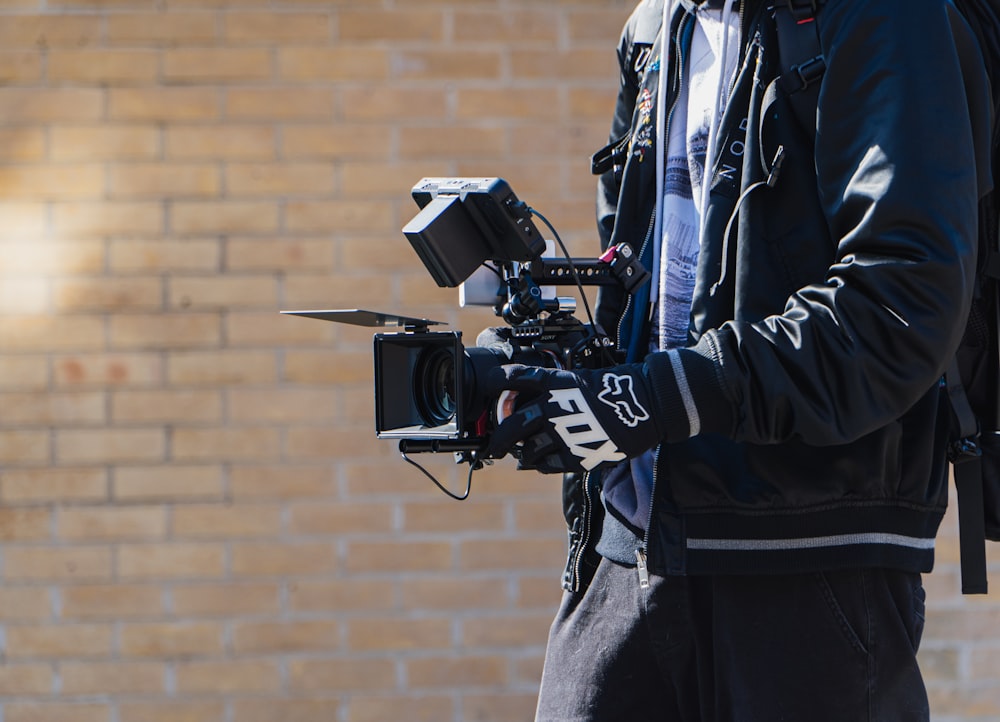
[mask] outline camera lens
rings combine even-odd
[[[452,420],[456,413],[456,391],[455,358],[452,348],[432,347],[425,350],[420,357],[414,370],[413,378],[415,399],[419,412],[426,420],[426,426],[441,426]]]

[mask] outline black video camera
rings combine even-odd
[[[495,423],[495,399],[485,392],[483,381],[492,368],[509,363],[560,368],[597,368],[617,362],[612,343],[592,320],[585,324],[575,317],[575,298],[555,298],[543,289],[553,286],[577,286],[585,302],[583,286],[619,284],[630,294],[650,277],[628,244],[620,244],[597,259],[569,259],[558,260],[546,257],[547,244],[532,220],[533,211],[518,199],[505,181],[498,178],[424,178],[411,190],[420,211],[402,230],[439,287],[459,287],[475,274],[481,287],[490,287],[483,279],[492,277],[494,292],[480,295],[508,325],[484,331],[476,347],[464,347],[461,332],[432,332],[428,328],[441,322],[362,310],[292,311],[284,313],[371,327],[399,327],[402,331],[374,335],[376,436],[398,440],[401,453],[454,452],[458,462],[479,463]]]

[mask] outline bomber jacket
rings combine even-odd
[[[719,151],[710,161],[712,188],[703,231],[687,348],[647,354],[650,320],[649,286],[630,296],[602,287],[597,319],[631,361],[645,361],[665,434],[656,454],[651,515],[637,558],[656,574],[781,573],[878,565],[922,573],[932,568],[935,536],[947,502],[947,403],[940,380],[965,326],[976,270],[977,200],[990,189],[988,82],[970,28],[949,0],[829,0],[812,16],[826,69],[818,83],[814,128],[804,128],[777,79],[782,71],[772,6],[783,1],[741,0],[740,64],[721,125]],[[692,19],[690,0],[671,18],[666,56],[661,53],[662,0],[643,0],[625,25],[618,51],[621,80],[608,148],[599,155],[598,224],[603,247],[628,241],[649,269],[653,260],[658,103],[668,124]],[[567,479],[566,508],[572,545],[565,585],[579,585],[601,527],[601,479],[591,474]],[[666,97],[658,97],[659,72],[666,72]],[[612,499],[606,511],[618,520]]]

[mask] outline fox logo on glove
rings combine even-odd
[[[617,462],[626,458],[609,438],[606,432],[597,419],[580,390],[575,388],[551,390],[550,399],[568,414],[549,418],[554,428],[572,454],[581,459],[581,466],[588,471],[605,462]]]
[[[605,404],[613,408],[621,422],[630,428],[634,428],[641,422],[648,420],[650,416],[648,412],[638,401],[633,384],[633,377],[626,375],[619,375],[608,373],[603,376],[603,390],[598,394],[598,398]]]

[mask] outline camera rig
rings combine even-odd
[[[518,199],[505,180],[498,178],[424,178],[413,187],[412,196],[420,210],[402,231],[439,287],[462,287],[475,274],[480,287],[491,288],[483,279],[493,279],[493,292],[479,293],[479,303],[490,304],[507,325],[486,330],[475,347],[464,347],[461,331],[430,331],[439,321],[356,309],[282,312],[288,314],[375,328],[394,327],[401,330],[374,335],[375,409],[377,437],[398,440],[401,453],[451,452],[475,469],[482,465],[491,430],[496,427],[495,404],[484,389],[483,379],[495,366],[511,363],[563,368],[599,368],[617,361],[613,344],[594,321],[584,294],[584,286],[618,285],[631,294],[650,277],[628,244],[615,245],[598,258],[571,259],[554,228],[545,218]],[[587,311],[587,324],[575,318],[576,299],[556,297],[543,289],[575,285]],[[542,219],[563,251],[563,259],[547,257],[547,244],[532,218]]]

